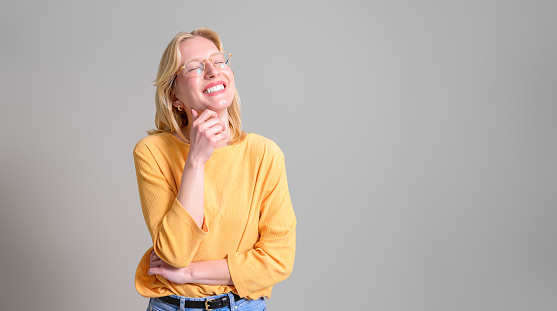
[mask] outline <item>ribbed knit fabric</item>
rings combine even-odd
[[[201,229],[176,198],[180,184],[183,169],[189,150],[189,144],[182,142],[171,133],[164,132],[145,137],[137,143],[133,151],[142,211],[154,245],[145,252],[136,270],[135,285],[139,294],[146,297],[159,297],[173,294],[195,298],[226,293],[232,291],[243,297],[254,299],[271,296],[272,286],[288,277],[293,269],[295,250],[295,234],[296,220],[289,195],[283,153],[273,141],[251,132],[239,143],[216,149],[205,165],[204,204],[204,225]],[[148,275],[150,251],[154,248],[158,256],[171,265],[177,267],[186,267],[192,262],[223,259],[227,259],[234,286],[220,286],[196,284],[175,284],[159,276]]]

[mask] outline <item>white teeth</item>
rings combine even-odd
[[[209,88],[202,93],[208,94],[218,91],[219,91],[224,89],[224,85],[223,84],[219,84],[219,85],[214,86],[210,88]]]

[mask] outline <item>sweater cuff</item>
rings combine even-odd
[[[238,253],[231,253],[227,255],[227,260],[230,274],[235,288],[239,296],[243,298],[247,297],[255,291],[257,291],[250,279],[250,264],[246,257],[246,254]]]
[[[185,225],[190,231],[191,235],[194,239],[198,238],[201,239],[207,234],[209,229],[206,223],[206,219],[205,214],[201,229],[195,221],[191,216],[180,203],[175,197],[174,203],[169,213],[173,216],[178,216],[176,217],[168,217],[171,219],[176,219],[176,220],[180,219],[183,223],[178,223],[178,222],[171,224],[175,228],[177,228]]]
[[[199,227],[195,221],[176,199],[171,208],[164,218],[157,236],[156,240],[153,241],[153,245],[157,254],[167,263],[178,268],[185,268],[191,263],[203,238],[207,235],[209,229],[206,224],[202,225],[203,229]]]
[[[231,253],[227,255],[227,260],[228,266],[232,281],[237,292],[240,297],[245,297],[249,295],[249,291],[243,286],[243,281],[244,277],[241,273],[241,269],[239,269],[240,262],[238,262],[240,259],[236,253]]]

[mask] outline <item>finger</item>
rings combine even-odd
[[[221,125],[223,129],[224,132],[226,129],[226,125],[224,121],[219,118],[221,117],[218,117],[217,120]]]
[[[205,130],[205,134],[209,137],[225,132],[225,129],[219,124],[217,124],[212,127]]]
[[[211,118],[218,118],[218,114],[216,112],[209,109],[206,109],[200,114],[197,113],[198,117],[195,117],[195,114],[194,117],[194,123],[199,123],[204,122]],[[192,115],[194,110],[195,109],[192,109]]]
[[[203,132],[208,130],[214,127],[216,127],[222,131],[223,131],[226,129],[223,122],[219,119],[212,118],[202,123],[197,126],[199,132]]]
[[[228,140],[229,137],[228,133],[224,132],[222,132],[220,133],[215,135],[215,140],[218,142],[224,140]]]
[[[154,261],[160,259],[154,251],[154,250],[151,252],[150,261]]]
[[[162,266],[162,260],[158,260],[150,262],[150,266],[151,268],[155,267],[159,267]]]
[[[162,268],[158,267],[156,268],[151,268],[148,270],[148,274],[151,275],[161,275],[163,271],[162,272]]]
[[[199,113],[194,109],[192,108],[191,110],[194,122],[198,117]]]

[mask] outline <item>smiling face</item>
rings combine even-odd
[[[209,59],[205,63],[205,72],[200,76],[196,77],[185,74],[185,70],[181,70],[175,81],[175,97],[172,105],[178,107],[180,106],[186,109],[186,114],[191,115],[190,108],[194,109],[201,114],[204,110],[209,109],[220,113],[225,111],[231,105],[235,92],[234,75],[229,67],[222,69],[216,68]],[[209,58],[214,53],[219,51],[213,42],[203,37],[194,37],[184,41],[180,46],[181,63],[196,58],[203,60]]]

